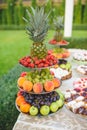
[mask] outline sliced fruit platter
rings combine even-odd
[[[65,95],[65,104],[68,109],[74,113],[82,117],[87,119],[87,78],[82,78],[77,80],[74,82],[74,84],[75,88],[71,90],[69,89],[70,90],[66,90]]]
[[[80,65],[77,67],[77,71],[82,74],[85,75],[87,75],[87,64],[83,64],[85,65]]]
[[[70,43],[65,40],[57,41],[54,39],[53,39],[49,41],[49,44],[53,45],[64,46],[69,44]]]
[[[64,58],[68,58],[70,55],[70,53],[67,49],[63,48],[57,48],[59,47],[55,48],[51,50],[49,50],[49,54],[50,53],[58,59]]]
[[[43,94],[47,92],[48,93],[55,90],[56,88],[60,87],[61,83],[61,81],[57,78],[55,78],[53,73],[48,69],[42,69],[41,71],[35,70],[37,71],[26,72],[22,72],[19,78],[18,77],[18,81],[17,81],[19,89],[23,90],[29,93],[35,94],[39,94],[43,93]]]
[[[74,60],[79,62],[83,64],[84,62],[86,65],[87,61],[87,50],[80,50],[78,51],[73,54],[73,58]]]
[[[54,56],[48,52],[48,54],[45,58],[41,59],[36,58],[38,57],[31,58],[31,56],[26,56],[20,59],[19,62],[22,66],[30,68],[36,68],[34,69],[39,68],[43,68],[52,66],[56,64],[57,63],[57,59],[54,57],[56,56]]]
[[[87,93],[87,88],[81,90],[83,91],[79,92],[78,93],[78,88],[74,90],[67,90],[65,96],[65,104],[68,109],[74,113],[78,115],[83,115],[81,116],[86,117],[87,120],[87,95],[85,98],[84,93]]]
[[[81,77],[83,78],[77,78],[73,83],[74,88],[77,88],[77,86],[79,90],[80,89],[84,87],[84,88],[87,87],[87,77],[85,78]]]
[[[64,80],[68,79],[72,77],[71,65],[68,61],[67,63],[67,60],[61,59],[58,60],[58,65],[55,65],[55,67],[50,69],[54,74],[56,78],[58,78],[62,80]]]
[[[64,95],[58,90],[56,91],[54,91],[48,94],[42,95],[37,95],[39,94],[35,95],[29,94],[23,91],[19,91],[17,95],[15,105],[16,103],[16,107],[20,113],[21,112],[22,112],[32,116],[38,116],[36,115],[41,116],[45,116],[53,113],[58,111],[63,107],[64,103]]]

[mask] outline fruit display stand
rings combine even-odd
[[[77,129],[82,130],[87,130],[87,118],[85,118],[85,119],[79,116],[76,115],[78,114],[75,114],[70,111],[64,106],[62,109],[54,114],[47,116],[40,116],[42,117],[34,116],[35,117],[31,116],[30,116],[26,114],[20,113],[18,118],[13,128],[13,130],[24,130],[28,129],[33,130],[79,130]],[[73,53],[77,52],[79,50],[77,49],[69,49],[70,53],[71,51],[71,55],[68,59],[68,61],[72,63],[72,71],[73,73],[72,78],[63,81],[61,87],[59,89],[64,93],[69,89],[73,89],[73,83],[79,76],[79,78],[82,77],[87,77],[86,75],[81,75],[76,71],[76,67],[79,66],[74,62],[73,61]]]
[[[31,69],[29,72],[22,72],[19,77],[17,81],[17,84],[19,89],[16,99],[15,104],[18,111],[26,114],[29,116],[46,116],[56,112],[63,107],[64,103],[64,97],[62,93],[59,91],[55,89],[59,88],[61,85],[61,80],[57,78],[55,78],[54,74],[50,71],[49,67],[51,67],[57,64],[57,58],[48,52],[46,46],[43,42],[45,36],[46,36],[48,29],[48,19],[47,21],[48,15],[44,13],[44,9],[43,8],[39,9],[40,8],[34,9],[32,7],[32,11],[31,15],[30,13],[27,9],[27,13],[29,17],[29,21],[24,18],[25,20],[29,22],[29,24],[26,29],[29,35],[33,42],[30,51],[30,55],[24,57],[19,60],[19,64],[24,67]],[[36,19],[36,17],[39,17],[40,15],[40,19]],[[43,18],[43,23],[42,21]],[[41,29],[40,27],[41,24]],[[37,31],[38,29],[38,33]]]
[[[63,40],[63,36],[62,31],[64,25],[63,24],[63,17],[60,16],[58,17],[55,19],[54,20],[54,25],[55,33],[53,39],[49,41],[49,44],[54,46],[55,47],[51,50],[50,51],[52,54],[53,55],[57,58],[59,59],[62,58],[68,58],[70,56],[70,52],[66,49],[63,47],[66,46],[70,43],[65,40]]]

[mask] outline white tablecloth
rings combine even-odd
[[[87,130],[87,119],[82,118],[71,112],[65,108],[65,105],[62,109],[55,113],[51,115],[43,117],[34,117],[21,113],[20,113],[16,122],[13,128],[13,130]],[[83,75],[82,75],[76,71],[76,67],[79,65],[75,62],[74,63],[72,56],[74,52],[79,51],[76,49],[69,49],[70,53],[71,51],[71,55],[68,59],[72,64],[72,78],[70,79],[68,79],[62,82],[62,86],[60,88],[63,92],[67,89],[73,88],[73,82],[76,78],[83,77],[87,77]]]

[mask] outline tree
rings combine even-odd
[[[6,13],[7,19],[7,23],[8,25],[13,24],[13,17],[14,11],[15,1],[17,0],[8,0],[6,1],[7,3],[7,8],[8,6]]]
[[[76,24],[80,24],[81,22],[81,11],[82,7],[81,4],[81,0],[78,0],[78,4],[76,6],[75,4],[74,14],[75,22]]]
[[[84,9],[83,21],[84,24],[87,24],[87,0],[86,0],[85,11]]]

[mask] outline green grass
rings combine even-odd
[[[8,72],[8,70],[9,70],[18,63],[18,60],[22,57],[29,54],[30,50],[30,46],[32,42],[32,41],[29,40],[28,36],[24,30],[22,31],[18,30],[20,31],[16,30],[15,31],[11,30],[13,31],[0,31],[0,76],[4,75],[3,74]],[[72,38],[77,38],[75,39],[82,38],[86,38],[87,36],[87,31],[73,31],[72,36]],[[54,33],[54,31],[49,31],[48,35],[46,39],[46,43],[53,37]],[[85,46],[87,46],[85,43],[84,46],[84,48],[86,48]],[[83,45],[80,45],[80,49],[81,47]],[[69,46],[72,47],[72,46],[73,45]]]

